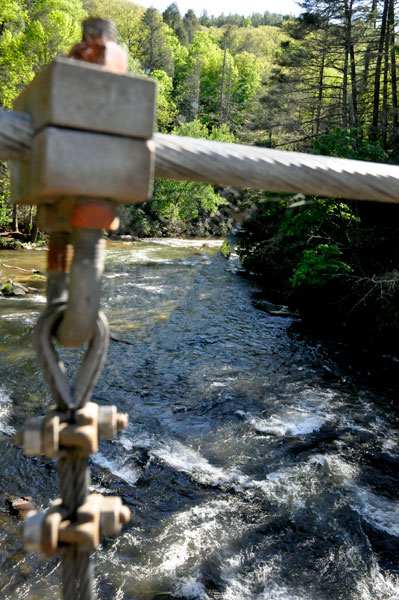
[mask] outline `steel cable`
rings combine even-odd
[[[70,545],[62,551],[61,560],[62,596],[63,600],[75,600],[78,598],[77,593],[77,584],[75,576],[75,565],[76,545]]]
[[[86,552],[80,552],[78,551],[75,556],[75,574],[78,585],[78,600],[94,600],[95,596],[94,583],[94,568],[91,559],[90,553]]]
[[[160,178],[193,181],[241,187],[250,187],[271,191],[292,193],[315,194],[331,197],[399,203],[399,167],[397,166],[271,149],[238,144],[233,144],[155,133],[152,142],[155,152],[155,177]],[[26,160],[33,141],[33,123],[31,117],[23,113],[11,113],[0,109],[0,160]]]

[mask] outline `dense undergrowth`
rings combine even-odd
[[[264,193],[256,195],[256,209],[240,234],[239,253],[245,267],[255,275],[271,299],[286,301],[299,311],[308,324],[320,331],[386,350],[397,351],[396,342],[399,331],[399,206],[372,202],[346,202],[321,198],[288,198]],[[317,149],[335,155],[342,153],[342,136],[348,133],[338,130],[320,140]],[[351,158],[383,158],[383,153],[377,144],[360,147],[356,153],[349,143],[344,148]]]

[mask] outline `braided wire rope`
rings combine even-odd
[[[77,600],[77,582],[74,576],[75,568],[75,564],[76,546],[72,545],[64,549],[61,556],[61,569],[62,591],[62,596],[63,600]]]
[[[78,600],[94,600],[95,596],[94,583],[94,570],[93,563],[91,560],[90,553],[86,552],[82,552],[78,550],[75,556],[75,562],[74,566],[75,574],[78,586]]]
[[[66,310],[65,302],[53,302],[48,305],[39,318],[35,331],[34,343],[39,364],[53,397],[60,410],[66,414],[69,422],[73,423],[75,411],[83,407],[90,397],[103,365],[108,347],[108,325],[106,317],[102,313],[98,314],[96,324],[85,355],[72,384],[68,381],[65,368],[58,356],[51,339]],[[64,450],[58,460],[58,468],[59,488],[63,506],[72,522],[76,520],[76,510],[86,502],[90,483],[90,474],[87,457],[73,450]],[[71,544],[63,549],[61,556],[62,600],[94,600],[94,570],[89,551],[79,551],[77,544]]]
[[[63,591],[63,600],[94,600],[93,582],[94,578],[94,572],[89,552],[80,552],[78,545],[71,545],[62,552],[61,563]],[[90,475],[87,458],[78,455],[74,452],[66,452],[59,459],[58,463],[59,485],[63,504],[68,510],[72,519],[77,509],[86,502],[90,480]]]
[[[328,197],[399,203],[399,166],[308,154],[229,143],[181,137],[175,135],[155,133],[151,141],[155,155],[155,178],[200,182],[241,187],[250,187],[263,190],[292,193],[316,194]],[[33,140],[33,120],[28,114],[0,110],[0,160],[6,161],[12,159],[24,160],[29,154]]]

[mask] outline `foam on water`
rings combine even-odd
[[[270,473],[263,479],[254,479],[233,465],[226,467],[220,467],[212,464],[198,451],[193,449],[174,439],[161,438],[141,432],[133,435],[120,437],[119,443],[128,451],[135,447],[147,448],[150,454],[176,470],[185,473],[194,481],[202,485],[218,487],[246,494],[260,493],[273,503],[279,505],[289,505],[294,512],[303,506],[308,497],[317,495],[323,488],[327,480],[332,485],[350,485],[358,473],[358,469],[334,454],[330,455],[314,455],[299,463]],[[134,438],[134,444],[130,438]]]
[[[30,325],[36,324],[35,323],[37,319],[32,315],[33,314],[23,312],[19,312],[17,313],[8,313],[1,315],[1,318],[5,320],[24,322]]]
[[[26,301],[39,304],[45,304],[47,301],[46,296],[40,295],[38,294],[34,296],[1,296],[0,294],[0,300],[7,302],[10,301],[17,302]]]
[[[311,390],[305,390],[298,398],[297,402],[274,410],[274,404],[272,407],[273,414],[269,417],[265,418],[242,411],[237,411],[236,414],[242,417],[257,432],[283,437],[289,436],[293,437],[298,436],[308,435],[321,429],[323,425],[330,421],[333,417],[329,406],[332,401],[332,394],[327,392],[324,394],[316,394]]]
[[[239,485],[246,482],[248,478],[239,470],[233,467],[226,469],[213,465],[197,451],[185,445],[178,440],[156,437],[142,433],[134,436],[134,446],[148,449],[152,455],[178,471],[188,474],[192,480],[204,485],[221,486],[228,485],[230,486]],[[130,450],[134,447],[132,442],[127,436],[121,437],[120,442],[126,450]]]
[[[374,564],[371,569],[371,572],[365,577],[363,577],[358,581],[356,599],[359,600],[397,600],[399,597],[399,578],[393,576],[388,573],[382,572],[378,565]]]
[[[125,465],[123,458],[114,460],[106,457],[101,453],[97,453],[92,456],[92,462],[107,470],[114,475],[132,485],[136,483],[139,476],[139,472],[129,466]]]
[[[399,537],[399,503],[395,500],[391,500],[382,495],[377,495],[368,490],[357,485],[351,485],[347,487],[352,493],[354,500],[351,505],[353,509],[361,515],[364,520],[377,529],[384,531],[393,536]]]
[[[174,589],[175,594],[184,598],[188,600],[207,600],[209,596],[203,584],[200,580],[202,574],[198,571],[197,571],[186,578],[177,579],[175,584]]]
[[[107,274],[107,273],[104,274],[104,278],[109,279],[121,278],[125,278],[130,276],[130,274],[125,272],[120,272],[122,273],[111,273]]]
[[[273,416],[266,420],[254,417],[250,417],[247,419],[257,432],[272,434],[279,437],[290,435],[291,436],[297,436],[306,435],[319,430],[323,426],[326,421],[326,419],[319,416],[310,415],[300,411],[292,411],[292,413],[288,413],[284,418],[275,417]]]
[[[302,595],[296,590],[290,589],[280,584],[276,580],[276,570],[278,573],[278,568],[276,559],[267,561],[256,562],[249,571],[245,566],[244,561],[248,560],[248,555],[245,556],[241,553],[226,560],[223,566],[222,578],[227,586],[220,597],[225,600],[309,600],[308,596]],[[250,558],[255,559],[253,555]]]
[[[134,265],[149,265],[154,264],[171,265],[196,266],[200,264],[210,264],[212,260],[207,253],[198,253],[189,258],[188,259],[185,253],[180,256],[178,254],[173,258],[169,258],[162,255],[161,249],[155,244],[152,246],[140,247],[136,247],[128,254],[124,255],[124,261],[125,265],[131,264]],[[116,253],[114,258],[118,258],[118,253]],[[109,257],[112,259],[112,252]]]
[[[143,290],[147,292],[159,294],[165,294],[166,292],[165,287],[161,285],[155,286],[157,285],[151,285],[143,283],[132,283],[127,285],[129,286],[129,287],[142,289]]]
[[[173,573],[180,567],[188,563],[190,559],[199,558],[224,546],[227,540],[235,537],[237,533],[236,526],[226,530],[225,526],[227,520],[231,524],[231,513],[236,512],[236,507],[231,503],[225,500],[217,500],[204,505],[200,505],[180,512],[172,516],[157,540],[159,547],[159,556],[161,560],[157,567],[160,571]]]
[[[224,484],[235,485],[246,480],[246,476],[241,472],[233,467],[226,469],[213,465],[198,452],[188,447],[177,441],[173,441],[164,444],[157,448],[152,448],[152,453],[160,459],[179,471],[189,474],[192,479],[202,484],[217,486],[223,486]]]
[[[7,423],[11,413],[12,401],[10,397],[4,388],[0,388],[0,433],[8,435],[13,435],[16,430]]]
[[[153,238],[146,240],[146,243],[151,243],[160,245],[164,245],[172,247],[176,247],[187,248],[185,247],[199,248],[203,247],[218,248],[223,244],[223,240],[219,239],[210,239],[206,238],[202,239],[198,238],[194,239],[168,238]]]

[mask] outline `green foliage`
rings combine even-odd
[[[226,200],[216,193],[211,185],[169,180],[155,180],[154,193],[149,205],[151,213],[167,220],[173,228],[198,218],[201,213],[214,214],[220,206],[227,204]],[[207,127],[197,119],[187,123],[180,124],[173,132],[178,135],[208,139],[217,139],[225,141],[232,141],[234,137],[225,125],[220,127],[214,127],[209,131]]]
[[[316,248],[304,251],[301,259],[296,269],[293,274],[291,281],[293,289],[301,285],[306,285],[312,287],[318,287],[324,285],[333,278],[343,274],[353,272],[353,268],[348,265],[341,260],[342,254],[341,250],[335,245],[319,244]]]
[[[345,158],[377,162],[386,162],[388,159],[388,155],[383,149],[379,143],[370,140],[362,141],[358,130],[346,130],[340,127],[334,127],[330,132],[316,138],[314,148],[315,155],[316,154]]]
[[[231,247],[227,240],[224,240],[219,250],[220,254],[225,258],[227,259],[230,257],[231,253]]]
[[[3,107],[12,108],[12,102],[21,89],[30,81],[38,70],[54,58],[58,54],[66,51],[80,36],[81,21],[86,15],[80,0],[38,0],[31,4],[30,11],[25,10],[25,6],[12,0],[2,0],[2,5],[0,9],[0,69],[0,103]]]
[[[173,131],[174,134],[186,137],[190,137],[208,139],[212,140],[232,143],[236,141],[234,134],[230,130],[227,124],[216,125],[208,127],[198,119],[188,122],[179,124]]]
[[[235,25],[241,28],[244,28],[248,26],[258,27],[263,26],[281,26],[286,18],[280,14],[267,11],[263,13],[253,13],[248,17],[236,13],[227,15],[222,14],[216,17],[214,16],[208,16],[208,12],[204,10],[201,14],[200,20],[201,24],[208,27],[213,25],[217,27],[222,27],[226,25]]]
[[[12,294],[13,288],[12,283],[13,282],[9,281],[2,285],[2,286],[0,290],[0,293],[5,296],[13,295]]]
[[[173,80],[163,70],[155,70],[151,73],[151,77],[157,80],[158,84],[157,89],[157,122],[159,131],[166,132],[170,130],[177,112],[176,106],[172,98],[173,90]]]
[[[8,202],[9,198],[9,191],[10,183],[9,172],[4,164],[0,162],[0,229],[6,229],[10,225],[11,221],[11,208]]]
[[[186,45],[188,44],[188,37],[187,32],[184,26],[177,4],[174,2],[168,6],[162,14],[163,19],[166,24],[173,30],[181,44]]]
[[[291,208],[286,206],[281,219],[281,223],[278,232],[285,235],[299,237],[308,241],[312,237],[319,237],[323,227],[326,223],[343,226],[347,225],[351,222],[358,222],[358,218],[353,213],[348,204],[314,197],[308,199],[306,203],[302,206]]]
[[[164,70],[169,76],[173,76],[174,72],[174,64],[173,53],[167,42],[167,26],[163,23],[162,18],[158,11],[154,8],[149,8],[144,14],[141,20],[141,30],[139,40],[138,53],[146,73],[150,74],[154,70]]]
[[[151,202],[151,211],[170,221],[174,224],[179,221],[189,221],[197,218],[201,209],[208,212],[215,212],[221,204],[226,202],[214,192],[213,187],[209,185],[186,182],[179,182],[171,180],[156,180],[154,188],[154,193]]]

